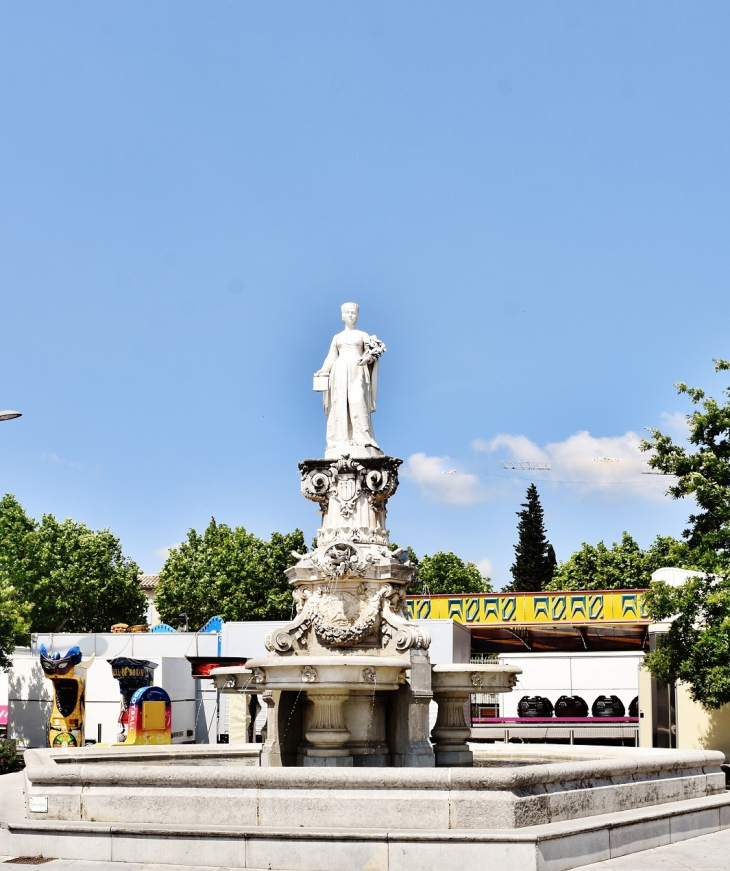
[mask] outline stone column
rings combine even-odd
[[[376,691],[374,685],[372,690],[368,692],[353,691],[349,697],[344,710],[346,727],[351,732],[351,737],[346,746],[352,757],[354,767],[386,767],[390,765],[390,754],[386,733],[386,711],[387,697],[392,693]]]
[[[411,666],[408,682],[399,688],[393,697],[389,716],[389,738],[391,749],[391,764],[395,767],[434,767],[435,761],[434,752],[429,741],[429,706],[433,696],[431,686],[431,667],[427,650],[413,648],[410,652]]]
[[[261,755],[261,767],[295,766],[298,746],[301,741],[302,731],[302,716],[303,700],[298,693],[290,691],[265,691],[260,698],[267,708],[266,738]]]

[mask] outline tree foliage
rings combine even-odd
[[[645,589],[649,587],[652,573],[659,568],[670,566],[688,568],[693,567],[690,547],[670,537],[658,537],[648,550],[643,550],[628,532],[624,532],[620,543],[615,542],[608,548],[602,540],[596,546],[586,543],[566,561],[559,564],[547,589],[554,590],[600,590],[636,588]]]
[[[687,684],[691,697],[708,708],[716,709],[730,702],[730,578],[711,575],[705,575],[691,579],[678,588],[662,583],[654,583],[646,597],[647,610],[654,621],[672,620],[668,633],[659,636],[657,648],[645,657],[645,665],[656,679],[665,682],[683,681]]]
[[[212,520],[202,535],[191,529],[185,542],[171,551],[161,572],[154,602],[162,620],[175,624],[180,613],[187,613],[191,629],[199,629],[213,616],[219,615],[228,621],[288,619],[291,615],[293,601],[289,582],[283,572],[297,561],[291,551],[307,552],[303,533],[298,529],[289,534],[273,533],[268,541],[262,540],[241,527],[232,528]]]
[[[30,609],[28,605],[18,599],[16,592],[5,576],[0,578],[0,668],[7,671],[12,664],[11,657],[16,645],[26,641],[30,628],[29,613]]]
[[[482,575],[477,566],[472,562],[465,562],[453,553],[440,551],[431,556],[425,555],[419,560],[416,580],[407,591],[412,595],[437,594],[483,593],[492,591],[492,586],[489,578]]]
[[[533,483],[529,485],[526,495],[526,502],[522,504],[522,510],[517,512],[518,520],[518,542],[515,546],[515,561],[511,568],[513,582],[505,589],[511,592],[521,592],[538,591],[545,588],[551,580],[555,564],[554,552],[547,539],[544,523],[544,516],[537,489]]]
[[[95,531],[70,519],[59,522],[51,515],[45,515],[39,524],[28,517],[16,499],[8,494],[0,502],[0,600],[6,603],[0,610],[9,615],[10,625],[34,632],[83,632],[106,631],[116,622],[140,623],[145,619],[146,599],[139,587],[137,565],[123,555],[119,540],[108,530]]]
[[[707,396],[703,390],[679,382],[676,386],[679,394],[688,395],[697,409],[687,417],[689,428],[688,440],[690,447],[675,444],[671,437],[651,428],[651,439],[641,443],[642,450],[653,452],[648,462],[652,468],[677,478],[666,491],[675,499],[693,496],[700,511],[690,515],[688,526],[683,535],[690,547],[702,555],[709,555],[709,564],[718,569],[730,569],[730,401],[722,402]],[[730,370],[730,362],[715,360],[715,372]],[[730,398],[730,387],[722,391]]]
[[[108,632],[114,623],[123,622],[134,624],[144,623],[147,603],[146,598],[139,585],[139,568],[135,562],[124,556],[119,539],[108,530],[93,531],[84,524],[69,519],[59,522],[51,515],[44,515],[33,537],[32,560],[32,576],[26,585],[17,585],[18,592],[31,602],[31,623],[33,632]]]
[[[668,488],[668,494],[677,500],[689,496],[695,499],[698,511],[691,514],[684,532],[686,559],[680,566],[701,569],[705,574],[691,579],[678,588],[655,582],[646,598],[647,611],[654,621],[672,621],[669,631],[659,639],[656,649],[646,657],[645,664],[655,678],[664,682],[685,681],[693,699],[710,708],[718,708],[730,701],[730,388],[723,390],[726,400],[718,400],[707,396],[703,390],[678,383],[676,387],[680,395],[687,395],[696,407],[687,417],[689,446],[675,444],[670,436],[651,428],[651,438],[642,443],[642,450],[653,451],[648,463],[651,467],[675,478]],[[715,372],[730,370],[730,362],[715,360]]]

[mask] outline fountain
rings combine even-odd
[[[377,394],[378,360],[386,348],[377,338],[355,330],[357,306],[343,305],[344,330],[335,337],[324,365],[314,378],[328,415],[326,457],[300,462],[302,494],[318,504],[322,517],[314,550],[299,555],[288,573],[296,607],[295,618],[266,638],[267,657],[210,672],[221,692],[259,694],[267,709],[266,743],[239,746],[128,746],[26,751],[25,781],[27,819],[2,821],[0,850],[3,854],[306,871],[347,871],[356,866],[378,871],[433,871],[508,862],[516,871],[561,871],[730,825],[730,796],[726,795],[721,753],[632,748],[471,745],[463,709],[472,692],[510,692],[520,669],[496,664],[430,664],[428,632],[407,617],[404,598],[415,571],[405,552],[390,549],[385,506],[397,490],[400,460],[385,455],[375,441],[371,418]],[[439,708],[430,741],[428,708],[433,699]]]

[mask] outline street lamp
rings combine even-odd
[[[15,411],[9,410],[0,411],[0,421],[10,420],[21,417],[22,413]]]

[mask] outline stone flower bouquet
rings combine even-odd
[[[364,352],[358,363],[359,366],[365,366],[374,362],[387,350],[383,342],[378,339],[374,334],[368,338],[364,343]]]

